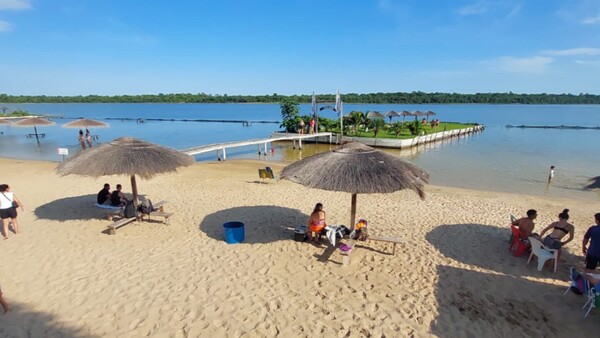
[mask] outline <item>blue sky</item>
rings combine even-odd
[[[15,95],[89,95],[180,93],[236,94],[248,95],[330,93],[407,92],[415,91],[436,92],[594,93],[600,95],[600,1],[596,0],[418,0],[194,0],[165,1],[135,0],[0,0],[0,93]]]

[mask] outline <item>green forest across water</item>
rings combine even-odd
[[[428,93],[416,91],[418,92],[376,93],[363,94],[351,93],[346,93],[342,96],[344,103],[365,104],[491,104],[600,104],[600,95],[584,93],[578,94],[533,94],[501,93],[481,93],[471,94],[449,93]],[[311,102],[312,95],[279,95],[275,93],[271,95],[224,95],[200,93],[194,94],[189,93],[165,94],[101,96],[99,95],[71,96],[21,95],[17,96],[4,94],[0,94],[0,103],[278,103],[285,99],[289,99],[299,103],[307,103]],[[318,102],[333,102],[336,94],[317,94]]]

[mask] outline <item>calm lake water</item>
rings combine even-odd
[[[408,150],[385,150],[404,158],[427,170],[433,184],[498,191],[592,199],[600,200],[598,192],[581,190],[589,178],[600,175],[600,130],[521,129],[517,128],[506,128],[506,124],[600,126],[600,105],[359,105],[345,104],[345,112],[375,110],[383,113],[389,110],[433,110],[441,121],[475,122],[487,125],[484,132],[458,139],[453,139]],[[56,126],[37,128],[47,136],[38,145],[34,139],[26,138],[24,134],[33,133],[33,128],[22,128],[0,125],[0,157],[60,161],[61,157],[57,155],[57,148],[69,148],[71,155],[78,150],[77,129],[64,129],[61,125],[81,117],[97,119],[118,118],[229,119],[280,121],[280,110],[278,104],[5,104],[10,110],[21,109],[34,114],[60,115],[65,119],[55,119]],[[92,133],[100,136],[99,141],[104,142],[123,136],[131,136],[178,149],[207,144],[269,137],[271,132],[279,129],[279,123],[254,123],[247,127],[237,123],[218,123],[163,121],[147,121],[142,124],[127,120],[105,120],[111,127],[92,129]],[[278,144],[274,155],[258,157],[256,146],[227,150],[228,159],[246,158],[289,162],[335,147],[327,145],[305,145],[303,150],[293,150],[289,144]],[[556,165],[556,175],[551,185],[546,185],[550,165]],[[216,153],[196,156],[196,161],[215,161]],[[300,105],[302,115],[310,115],[310,104]],[[322,116],[337,118],[334,112],[322,111]]]

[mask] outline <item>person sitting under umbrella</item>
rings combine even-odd
[[[122,186],[121,184],[117,184],[116,186],[116,190],[113,191],[111,195],[111,206],[123,206],[127,204],[128,202],[125,195],[121,190],[122,190]]]
[[[314,209],[309,218],[308,226],[309,228],[308,235],[309,233],[309,238],[314,240],[318,240],[321,234],[326,226],[325,216],[325,212],[323,210],[323,203],[317,203]]]
[[[102,205],[107,201],[111,201],[110,185],[107,183],[105,183],[102,190],[99,191],[97,195],[97,204]]]

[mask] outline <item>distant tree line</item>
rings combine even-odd
[[[449,93],[428,93],[417,91],[419,92],[375,93],[362,94],[352,93],[343,94],[342,98],[345,103],[366,104],[499,104],[600,104],[600,95],[588,94],[533,94],[501,93],[481,93],[471,94]],[[278,103],[286,99],[302,103],[310,103],[312,95],[279,95],[275,93],[271,95],[217,95],[201,93],[193,94],[189,93],[169,94],[159,94],[148,95],[126,95],[104,96],[95,95],[77,96],[66,96],[24,95],[16,96],[4,94],[0,94],[0,103]],[[320,94],[316,96],[319,102],[332,102],[336,99],[334,94]]]

